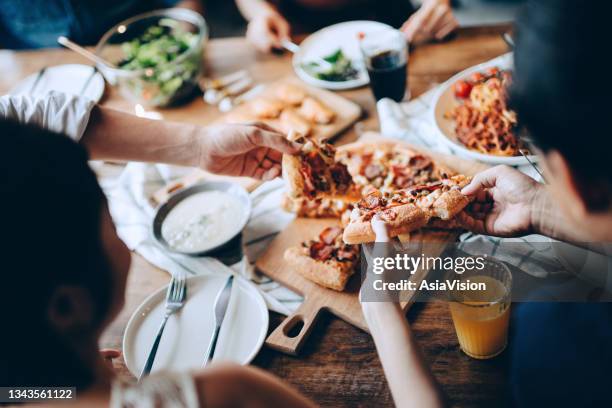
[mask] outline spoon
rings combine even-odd
[[[75,43],[66,37],[60,36],[57,40],[58,43],[65,47],[98,64],[106,67],[112,69],[118,68],[113,64],[96,55],[83,47]]]

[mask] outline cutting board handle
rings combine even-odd
[[[300,349],[309,335],[318,317],[322,306],[309,302],[306,297],[303,302],[294,313],[290,315],[270,334],[266,340],[266,346],[288,354],[297,355]]]

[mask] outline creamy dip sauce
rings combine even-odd
[[[192,195],[180,202],[171,210],[162,224],[161,233],[166,242],[174,249],[185,252],[201,252],[217,246],[227,241],[237,234],[244,220],[244,205],[236,196],[220,191],[208,191]]]

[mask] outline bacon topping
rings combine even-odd
[[[423,155],[418,154],[413,156],[409,159],[409,166],[416,170],[422,170],[427,168],[432,165],[432,162],[430,158]]]
[[[316,260],[321,261],[325,261],[332,257],[333,251],[333,246],[325,244],[324,242],[319,241],[315,241],[310,247],[310,257]]]
[[[380,216],[383,221],[389,222],[395,220],[397,217],[397,213],[394,211],[390,209],[388,209],[380,213]]]
[[[328,227],[321,232],[319,236],[319,239],[323,242],[329,245],[329,244],[333,244],[335,242],[336,238],[342,234],[342,229],[338,227]]]
[[[352,178],[347,168],[344,164],[340,163],[336,163],[330,170],[332,178],[338,185],[343,186],[347,186],[351,184]]]

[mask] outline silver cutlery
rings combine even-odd
[[[215,323],[215,328],[207,350],[203,366],[206,366],[212,359],[215,352],[219,334],[229,303],[231,297],[231,293],[234,277],[232,274],[227,280],[223,288],[219,293],[215,301],[214,311]]]
[[[521,154],[531,166],[538,174],[541,178],[544,183],[548,183],[542,172],[539,168],[529,157],[530,154],[529,151],[525,152],[525,150],[520,148],[518,149]]]
[[[37,75],[28,93],[30,94],[34,94],[34,92],[36,89],[41,79],[44,75],[46,71],[47,67],[43,67],[37,74]]]
[[[165,310],[165,314],[150,352],[143,370],[140,376],[141,379],[149,374],[153,365],[159,344],[166,324],[170,316],[175,313],[183,307],[186,295],[186,279],[184,273],[178,273],[173,276],[166,293]]]
[[[91,73],[84,84],[79,93],[80,96],[82,96],[89,86],[89,85],[95,76],[97,74],[98,70],[96,66],[94,66],[92,67],[92,71]]]
[[[259,84],[243,93],[238,95],[234,97],[228,96],[224,97],[218,104],[219,110],[222,112],[228,112],[234,107],[241,104],[260,93],[266,86],[263,84]]]
[[[298,52],[300,49],[299,45],[296,44],[288,40],[282,40],[281,45],[287,50],[294,54]],[[314,60],[318,65],[325,69],[331,69],[335,66],[333,64],[320,57],[315,57]]]
[[[66,37],[61,36],[57,38],[57,42],[61,45],[77,53],[93,62],[106,68],[115,69],[117,68],[116,65],[104,59],[81,46],[75,43]]]
[[[204,93],[203,98],[206,103],[213,105],[217,105],[224,97],[236,95],[243,93],[251,87],[253,83],[252,77],[248,76],[237,81],[222,89],[209,89]]]
[[[243,69],[214,79],[204,78],[199,82],[202,91],[205,91],[209,89],[219,89],[223,88],[248,76],[249,76],[248,71]]]

